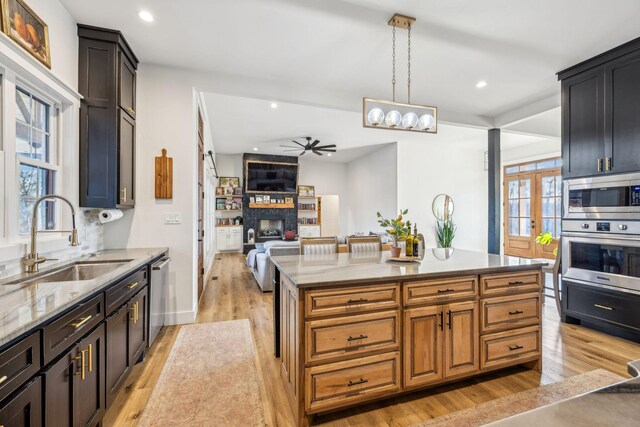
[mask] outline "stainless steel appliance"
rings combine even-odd
[[[627,220],[640,219],[640,173],[632,173],[612,176],[602,176],[569,180],[564,181],[563,192],[564,208],[563,219],[592,219]]]
[[[149,345],[150,347],[157,335],[165,323],[166,301],[169,279],[169,267],[170,259],[166,254],[153,264],[151,268],[150,303],[149,338]]]

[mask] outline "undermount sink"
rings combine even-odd
[[[102,275],[108,273],[132,260],[116,260],[114,261],[80,261],[68,266],[42,275],[37,277],[24,279],[13,283],[32,284],[73,281],[79,281],[90,280]]]

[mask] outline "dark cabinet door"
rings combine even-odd
[[[79,379],[81,374],[81,359],[78,347],[74,347],[69,352],[64,354],[61,359],[44,372],[45,389],[45,424],[49,427],[74,427],[79,425],[77,413]]]
[[[147,315],[148,307],[148,295],[147,286],[133,298],[129,304],[130,309],[129,324],[129,360],[131,365],[135,364],[145,350],[147,342],[147,334],[148,330],[147,325],[148,319]]]
[[[593,70],[562,81],[562,157],[563,161],[562,174],[564,178],[596,175],[604,172],[605,164],[604,133],[604,69],[600,67]]]
[[[119,148],[118,152],[119,162],[119,188],[120,192],[119,199],[119,205],[125,207],[133,207],[135,204],[135,184],[134,180],[135,172],[135,121],[126,113],[120,111],[119,135]]]
[[[107,350],[106,371],[106,380],[107,406],[111,404],[124,383],[130,369],[128,347],[128,329],[130,308],[128,304],[125,304],[111,316],[106,321]]]
[[[37,427],[43,425],[42,408],[42,382],[40,377],[36,377],[35,379],[25,386],[12,398],[0,408],[0,424],[4,427]]]
[[[616,173],[640,170],[640,54],[635,52],[610,63],[605,68],[605,77],[607,90],[606,99],[605,135],[606,147],[606,159],[605,168],[607,172]]]
[[[136,72],[134,66],[122,52],[120,54],[120,73],[119,104],[121,108],[126,112],[135,120],[136,86]]]
[[[105,393],[105,327],[103,323],[93,332],[81,341],[78,345],[81,356],[81,363],[85,363],[81,368],[81,372],[78,390],[79,390],[77,409],[79,425],[92,427],[99,424],[106,410]]]

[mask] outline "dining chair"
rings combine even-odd
[[[379,252],[382,250],[382,246],[381,237],[377,235],[373,236],[347,236],[347,242],[348,252],[353,253],[366,253]]]
[[[338,237],[315,237],[313,238],[300,238],[301,255],[314,254],[327,254],[338,253]]]

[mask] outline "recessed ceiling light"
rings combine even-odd
[[[328,153],[328,156],[330,157],[333,155],[330,153]]]
[[[476,88],[483,88],[487,86],[487,82],[485,81],[480,81],[476,84]]]
[[[254,151],[258,151],[258,147],[254,147],[253,149]]]
[[[139,12],[139,18],[146,22],[152,22],[154,21],[154,17],[153,16],[149,11],[143,10]]]
[[[272,109],[276,109],[278,108],[278,104],[274,102],[273,101],[270,105],[270,106]]]

